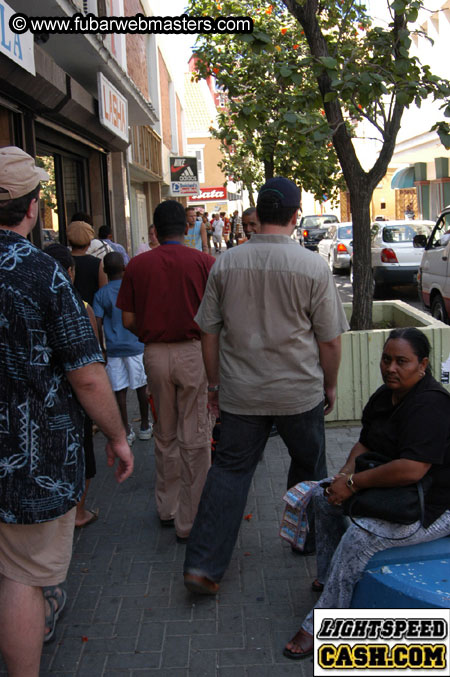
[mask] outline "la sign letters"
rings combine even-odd
[[[102,125],[127,142],[128,142],[128,103],[124,96],[108,81],[102,73],[98,73],[99,118]]]

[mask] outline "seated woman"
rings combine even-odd
[[[416,328],[401,328],[391,332],[384,346],[380,366],[384,384],[371,397],[363,412],[360,438],[351,451],[346,462],[325,491],[318,484],[314,491],[314,498],[318,578],[313,583],[313,590],[323,590],[315,608],[349,608],[355,586],[361,577],[369,560],[376,552],[395,546],[405,546],[437,539],[450,534],[450,394],[432,377],[429,365],[430,345],[425,335]],[[356,520],[362,528],[353,523],[347,530],[341,504],[356,492],[372,487],[400,487],[416,483],[427,474],[431,475],[432,485],[425,497],[425,511],[423,523],[417,522],[407,525],[395,523],[395,516],[389,521],[359,516]],[[311,610],[297,633],[284,649],[284,655],[293,659],[300,659],[313,653],[313,611]],[[383,465],[355,473],[355,458],[370,449],[392,459]]]

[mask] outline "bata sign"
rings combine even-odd
[[[99,115],[100,123],[121,138],[128,142],[128,103],[124,96],[99,72],[98,77]]]
[[[200,190],[199,194],[191,196],[190,201],[209,201],[227,200],[227,192],[226,188],[222,187],[214,187],[212,188],[208,187]]]

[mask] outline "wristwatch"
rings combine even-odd
[[[346,485],[354,494],[355,492],[356,494],[357,490],[354,483],[353,477],[353,473],[347,476]]]
[[[210,392],[218,392],[220,388],[220,385],[213,385],[215,386],[208,385],[207,389],[209,393]]]

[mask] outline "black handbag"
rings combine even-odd
[[[408,525],[418,521],[423,525],[424,519],[424,496],[431,486],[432,480],[431,475],[425,475],[419,482],[410,485],[393,487],[374,487],[361,490],[342,503],[344,512],[354,522],[353,517],[359,516],[377,518],[390,522]],[[355,458],[355,473],[374,468],[392,461],[393,459],[372,451],[368,451]]]

